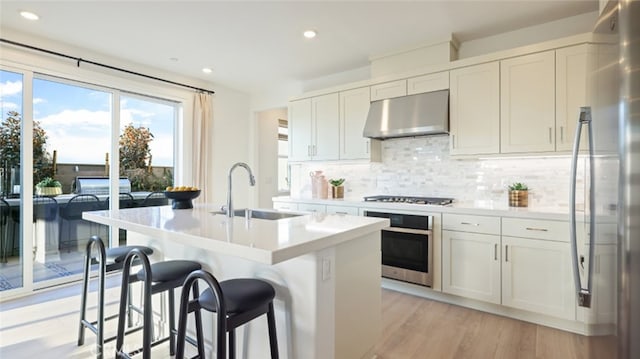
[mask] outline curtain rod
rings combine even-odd
[[[21,47],[69,59],[75,60],[78,68],[82,62],[93,65],[121,72],[162,82],[195,90],[202,92],[213,94],[215,93],[214,91],[193,86],[144,74],[113,66],[88,60],[54,51],[41,48],[17,42],[1,38],[0,37],[0,42],[15,46]]]

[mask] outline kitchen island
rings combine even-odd
[[[154,248],[153,260],[186,259],[198,261],[219,280],[243,277],[264,279],[273,284],[276,290],[275,302],[278,340],[281,358],[332,358],[345,359],[370,357],[381,332],[380,284],[380,230],[389,224],[387,219],[342,215],[309,214],[274,220],[226,216],[213,213],[218,209],[208,205],[196,205],[194,209],[174,210],[169,206],[125,209],[118,211],[84,212],[83,219],[128,230],[127,244],[143,244]],[[265,358],[268,351],[266,320],[256,319],[237,331],[239,358]],[[212,318],[205,316],[205,329],[208,349],[212,349]]]

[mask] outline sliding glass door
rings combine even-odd
[[[24,266],[30,258],[25,258],[25,251],[21,226],[21,220],[23,209],[21,191],[21,160],[23,156],[21,143],[23,122],[23,91],[24,77],[22,73],[0,70],[0,106],[2,122],[0,124],[0,291],[4,291],[22,288],[24,284]]]
[[[33,270],[33,282],[56,281],[82,273],[83,258],[87,242],[92,235],[99,235],[108,247],[110,242],[108,228],[82,219],[82,211],[107,209],[108,188],[90,191],[78,191],[77,180],[84,177],[99,177],[109,182],[109,156],[111,141],[113,112],[112,108],[113,96],[111,92],[97,87],[50,77],[37,76],[33,81],[34,130],[36,129],[42,149],[35,150],[33,159],[35,192],[33,207],[33,247],[34,251]],[[60,195],[43,195],[43,188],[51,184],[60,185]]]
[[[82,220],[84,211],[159,205],[166,205],[167,201],[161,191],[173,185],[175,134],[181,103],[75,81],[5,67],[0,70],[0,109],[2,113],[0,127],[0,299],[79,279],[81,275],[85,248],[90,235],[99,235],[107,247],[126,244],[126,232]],[[80,185],[88,180],[97,186]]]

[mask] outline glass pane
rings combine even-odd
[[[42,143],[42,152],[34,151],[34,217],[34,281],[38,282],[82,273],[84,252],[87,241],[93,235],[99,235],[108,248],[109,240],[107,227],[83,220],[81,212],[106,208],[105,204],[108,194],[108,165],[112,114],[111,107],[112,97],[110,93],[79,85],[47,79],[36,78],[33,85],[34,128]],[[91,186],[79,186],[83,178],[92,178]],[[59,196],[54,191],[63,192]]]
[[[128,178],[131,184],[131,196],[126,196],[133,205],[148,206],[167,205],[168,201],[161,192],[168,186],[173,186],[174,160],[174,134],[175,122],[178,112],[178,104],[149,97],[130,95],[122,95],[121,99],[120,162],[120,176]],[[126,242],[125,235],[121,230],[120,237],[120,243]],[[120,207],[128,205],[121,197]]]
[[[24,286],[23,274],[23,267],[24,263],[22,234],[20,228],[20,220],[22,211],[20,189],[20,163],[22,155],[20,149],[23,106],[22,102],[23,90],[23,79],[21,74],[5,71],[0,71],[0,105],[2,122],[0,126],[0,251],[0,291],[16,289]]]

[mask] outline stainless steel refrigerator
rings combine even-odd
[[[640,358],[640,0],[625,0],[617,2],[609,2],[598,22],[594,32],[603,38],[594,55],[595,63],[589,81],[590,103],[580,109],[572,159],[571,204],[571,227],[573,271],[578,305],[577,319],[585,321],[585,331],[588,335],[588,358]],[[583,197],[583,209],[576,198]]]

